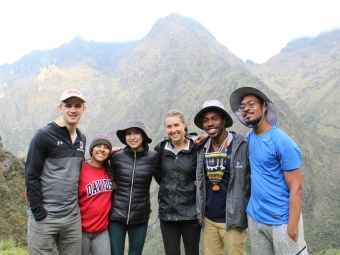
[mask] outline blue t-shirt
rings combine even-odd
[[[214,222],[222,223],[226,223],[226,200],[228,189],[230,177],[230,162],[232,150],[232,140],[227,149],[223,149],[222,151],[227,153],[227,158],[223,162],[223,166],[225,167],[224,172],[222,179],[219,184],[221,190],[217,191],[212,191],[213,184],[206,175],[206,195],[205,212],[205,216]],[[208,152],[214,152],[211,145]],[[204,159],[205,170],[206,168],[206,163]]]
[[[275,126],[273,126],[265,133],[257,136],[252,129],[245,137],[249,142],[248,146],[250,151],[249,158],[251,170],[251,196],[247,208],[247,213],[252,217],[259,222],[272,225],[286,224],[288,222],[289,210],[289,190],[284,178],[283,172],[300,168],[301,153],[297,144],[282,130]]]

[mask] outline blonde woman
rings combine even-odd
[[[193,140],[187,135],[188,129],[183,113],[176,110],[172,110],[164,114],[164,124],[167,138],[156,145],[155,150],[160,153],[161,160],[162,180],[160,185],[158,198],[160,226],[162,234],[164,247],[166,255],[180,255],[180,241],[182,236],[186,255],[195,255],[199,254],[199,244],[201,228],[197,222],[196,207],[196,189],[195,182],[196,176],[197,152]]]

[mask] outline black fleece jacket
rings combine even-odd
[[[159,152],[161,156],[162,180],[160,185],[158,198],[159,206],[159,219],[165,221],[173,221],[194,220],[197,218],[196,213],[196,186],[193,184],[196,179],[197,152],[196,147],[190,138],[190,142],[189,149],[180,151],[176,156],[171,150],[164,149],[168,140],[167,139],[156,145],[155,150]]]

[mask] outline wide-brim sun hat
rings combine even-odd
[[[247,95],[255,95],[259,97],[265,101],[268,107],[267,112],[267,118],[268,122],[272,125],[276,125],[277,120],[278,116],[277,111],[274,105],[268,97],[260,90],[256,88],[252,87],[242,87],[237,89],[236,89],[231,93],[230,98],[230,105],[232,110],[241,123],[248,127],[252,128],[254,126],[250,125],[247,125],[242,115],[240,110],[238,109],[241,103],[242,98]]]
[[[148,137],[145,130],[145,126],[141,121],[137,120],[129,120],[124,124],[123,128],[119,130],[116,132],[117,136],[121,143],[127,145],[125,135],[126,130],[130,128],[138,128],[142,133],[143,139],[144,137],[144,143],[145,141],[148,145],[149,144],[152,142],[152,139]]]
[[[202,108],[196,115],[194,119],[194,122],[197,127],[203,130],[204,130],[203,125],[203,116],[206,112],[213,111],[221,112],[224,118],[225,124],[225,128],[231,127],[233,125],[233,121],[231,117],[226,111],[224,108],[223,104],[220,101],[216,100],[209,100],[205,102],[204,102],[202,106]]]

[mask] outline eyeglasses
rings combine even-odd
[[[256,103],[260,103],[259,101],[255,101],[251,100],[249,101],[244,104],[239,105],[238,109],[241,111],[244,111],[246,107],[251,108],[253,108],[254,107]]]

